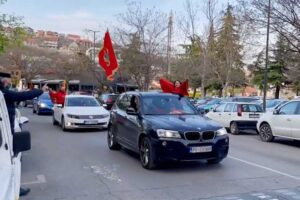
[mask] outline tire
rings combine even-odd
[[[36,111],[33,105],[33,114],[37,112]]]
[[[62,129],[64,132],[67,131],[67,130],[65,126],[65,121],[63,116],[61,120],[61,125]]]
[[[261,125],[260,128],[259,133],[261,140],[265,142],[269,142],[273,141],[274,137],[272,131],[272,130],[269,124],[265,123]]]
[[[52,118],[52,122],[54,126],[59,124],[58,123],[55,119],[54,116],[54,115],[53,113]]]
[[[107,143],[110,150],[119,150],[121,147],[121,145],[117,143],[116,138],[115,140],[115,135],[114,135],[112,126],[111,125],[108,129],[107,134]]]
[[[217,159],[213,159],[207,160],[208,165],[209,164],[218,164],[223,160],[221,159],[215,158]]]
[[[238,135],[239,133],[239,131],[238,126],[236,122],[231,122],[230,127],[230,133],[234,135]]]
[[[148,170],[155,169],[157,167],[157,163],[155,157],[155,152],[150,140],[148,137],[144,137],[141,141],[140,148],[140,159],[142,166],[146,169],[150,169]]]
[[[41,114],[38,108],[36,112],[38,116],[39,115]]]

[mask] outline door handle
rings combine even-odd
[[[217,114],[220,116],[221,116],[221,113]]]
[[[286,118],[288,119],[286,120],[290,122],[292,120],[290,118]]]

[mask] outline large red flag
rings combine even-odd
[[[107,79],[112,80],[113,80],[113,76],[115,72],[116,72],[118,68],[118,64],[114,51],[112,44],[112,42],[108,30],[105,34],[103,47],[99,53],[98,57],[99,59],[99,63],[105,71],[106,73]]]

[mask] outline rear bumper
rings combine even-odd
[[[39,112],[42,113],[46,113],[44,114],[48,113],[46,114],[52,114],[53,113],[53,109],[51,108],[39,108]]]
[[[227,157],[228,152],[229,148],[229,140],[228,136],[219,136],[221,137],[217,137],[212,141],[214,142],[202,143],[186,143],[186,141],[179,140],[175,141],[174,140],[156,139],[155,138],[153,142],[155,147],[156,152],[156,158],[161,161],[174,160],[188,161],[199,160],[219,159],[221,160]],[[211,152],[201,153],[190,153],[190,147],[200,147],[202,146],[212,146],[212,150]],[[163,143],[167,143],[164,146]]]
[[[239,130],[257,130],[257,123],[258,121],[256,120],[252,120],[254,121],[234,121],[237,123]]]

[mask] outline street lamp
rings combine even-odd
[[[263,108],[265,112],[266,110],[266,104],[267,88],[267,82],[268,74],[267,69],[268,71],[269,55],[268,57],[269,49],[269,37],[270,21],[271,4],[271,0],[269,0],[268,3],[268,9],[267,26],[267,33],[266,50],[266,57],[264,73],[264,82],[263,80],[264,85],[264,89],[263,104]]]
[[[95,47],[96,39],[96,33],[99,33],[100,31],[88,29],[86,29],[86,32],[92,32],[93,34],[93,61],[94,65],[93,67],[97,66],[96,65],[96,61],[95,63],[96,57],[96,51]],[[93,74],[93,92],[95,89],[95,74]],[[93,69],[93,73],[95,73],[94,68]]]

